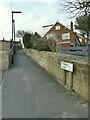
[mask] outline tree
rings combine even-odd
[[[89,30],[88,26],[88,22],[89,16],[87,15],[83,15],[76,18],[75,26],[75,30],[76,29],[81,31],[81,33],[86,32],[87,34]]]
[[[90,14],[90,0],[59,0],[60,5],[62,6],[63,10],[72,14],[73,16],[73,17],[78,15],[85,14],[87,15]]]
[[[41,37],[36,31],[33,36],[35,37],[33,38],[37,38],[36,39]]]
[[[20,37],[23,38],[23,37],[26,32],[23,30],[17,30],[16,37]]]
[[[88,15],[83,15],[76,18],[75,26],[75,29],[80,30],[81,33],[84,34],[86,33],[87,37],[88,40],[89,36],[89,30],[90,32],[89,24],[90,16]]]
[[[36,47],[35,46],[35,41],[40,38],[42,37],[36,32],[34,34],[33,33],[31,38],[32,48]]]
[[[25,48],[31,48],[32,46],[31,40],[32,34],[30,33],[25,33],[23,37],[23,43]]]

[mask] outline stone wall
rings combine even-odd
[[[1,85],[2,77],[2,54],[0,52],[0,83]]]
[[[9,62],[10,59],[9,56],[10,58],[9,53],[11,52],[7,51],[0,51],[0,85],[2,81],[2,76],[3,72],[7,70],[9,66],[10,62],[9,64],[10,60]]]
[[[0,52],[0,70],[4,70],[8,68],[9,63],[9,59],[10,49],[10,41],[0,41],[0,49],[1,47]]]
[[[10,48],[10,41],[4,41],[6,42],[1,42],[2,46],[2,51],[8,51]]]
[[[4,70],[8,69],[9,65],[9,51],[3,51],[2,54],[2,70]]]
[[[39,52],[35,50],[29,49],[24,49],[25,53],[34,60],[40,65],[44,68],[51,74],[57,78],[57,80],[69,88],[72,89],[85,99],[88,100],[88,67],[90,67],[90,64],[88,62],[88,57],[77,56],[65,54],[59,53],[48,52],[42,51],[44,52]],[[66,62],[73,63],[74,67],[74,69],[73,73],[66,71],[62,69],[61,68],[61,62]]]

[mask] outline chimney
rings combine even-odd
[[[71,20],[71,29],[73,32],[73,22]]]

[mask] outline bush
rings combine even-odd
[[[36,33],[34,35],[30,33],[25,33],[23,37],[23,39],[24,47],[28,49],[30,48],[37,49],[39,51],[51,51],[55,52],[56,50],[56,41],[52,39],[47,40],[45,39],[44,39]]]
[[[55,41],[52,37],[51,39],[49,39],[48,38],[47,43],[49,47],[52,52],[56,52],[57,50],[57,46],[56,39]]]
[[[39,51],[51,51],[48,45],[48,42],[42,38],[38,38],[34,43],[34,49],[37,49]]]

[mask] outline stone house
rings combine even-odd
[[[0,40],[0,51],[8,51],[10,48],[10,41],[6,40]]]
[[[0,51],[9,51],[11,47],[11,41],[9,40],[0,40]],[[17,50],[22,48],[21,42],[19,41],[15,41],[15,43],[14,43],[16,47]]]

